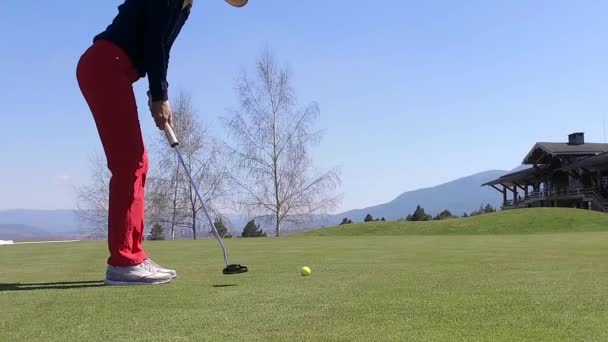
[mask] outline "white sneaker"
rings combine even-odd
[[[106,285],[115,285],[119,286],[130,285],[154,285],[168,283],[173,279],[170,274],[154,271],[149,266],[144,263],[132,266],[122,267],[108,265],[105,282]]]
[[[174,279],[178,276],[175,270],[169,269],[164,268],[156,263],[152,260],[148,258],[144,262],[149,268],[156,271],[156,272],[160,272],[170,274],[172,279]]]

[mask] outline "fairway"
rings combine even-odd
[[[608,339],[608,232],[590,232],[528,235],[312,237],[295,236],[276,239],[235,239],[227,241],[232,261],[250,266],[250,273],[234,276],[221,275],[222,260],[216,241],[145,242],[150,254],[157,262],[177,268],[180,277],[168,285],[149,287],[100,287],[104,274],[105,244],[94,242],[42,245],[3,246],[0,251],[0,330],[4,341],[349,341],[604,341]],[[312,277],[300,277],[298,268],[304,265],[312,267]]]

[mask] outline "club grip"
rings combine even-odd
[[[179,141],[178,141],[172,128],[169,124],[170,123],[166,123],[165,126],[164,131],[169,143],[171,147],[175,147],[179,145]]]

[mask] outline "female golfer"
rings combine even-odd
[[[172,125],[172,115],[168,97],[167,73],[171,48],[190,14],[193,0],[126,0],[118,8],[118,14],[107,28],[93,39],[93,43],[80,58],[77,68],[77,78],[80,89],[92,113],[112,176],[109,186],[108,241],[109,255],[105,283],[109,285],[140,285],[168,283],[177,276],[174,270],[163,268],[149,259],[142,245],[144,234],[144,190],[148,165],[148,159],[140,128],[136,103],[132,84],[147,75],[149,90],[149,109],[157,127],[162,130],[167,123]],[[247,0],[225,0],[232,5],[240,8],[246,4]]]

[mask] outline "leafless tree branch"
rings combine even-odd
[[[320,141],[321,133],[313,130],[313,125],[320,112],[317,103],[310,104],[302,110],[298,110],[297,102],[287,69],[279,67],[270,51],[265,51],[257,61],[255,77],[251,78],[245,73],[238,79],[236,89],[239,97],[240,109],[231,112],[232,117],[223,121],[233,141],[229,144],[228,150],[233,161],[230,178],[232,183],[242,191],[237,204],[250,210],[257,210],[260,216],[274,216],[275,235],[280,236],[282,221],[297,221],[299,217],[308,216],[335,208],[338,199],[330,194],[339,187],[340,179],[336,168],[313,176],[310,149]]]

